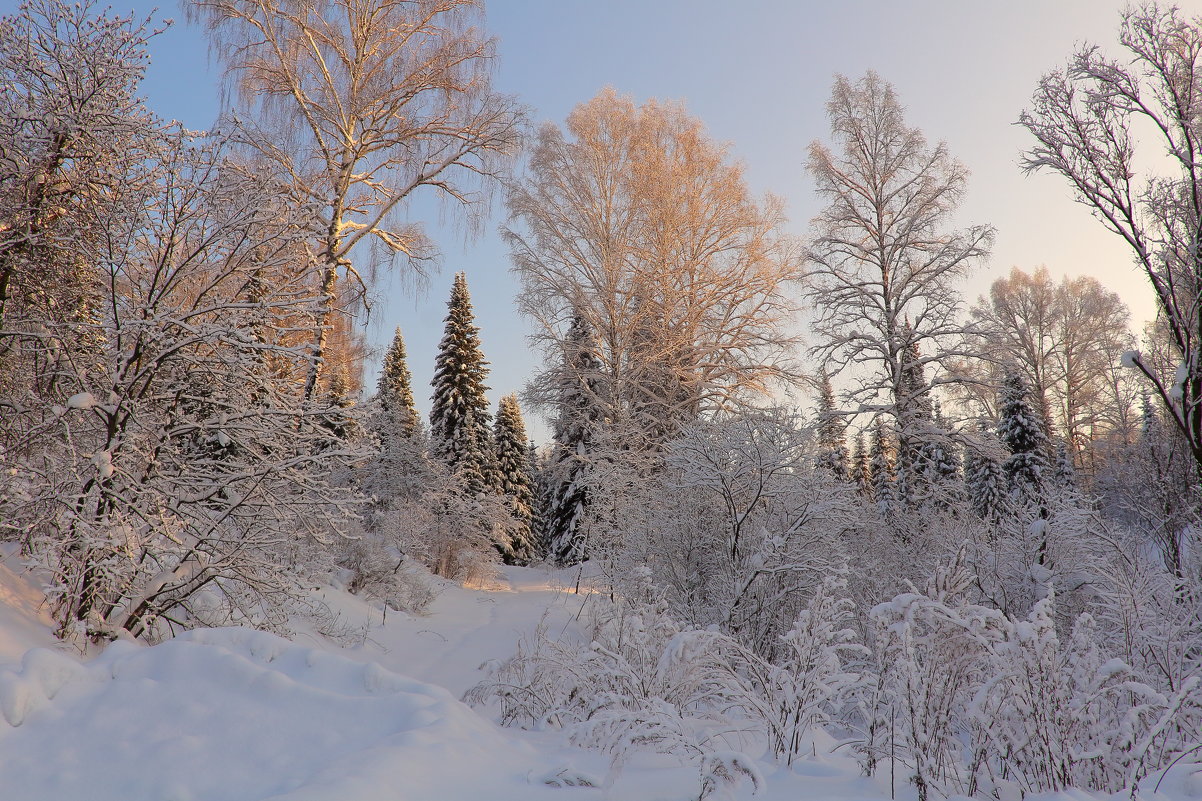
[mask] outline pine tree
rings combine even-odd
[[[434,456],[442,460],[454,474],[458,474],[469,496],[497,488],[498,482],[490,428],[491,416],[486,393],[487,362],[483,359],[478,328],[475,323],[465,276],[463,272],[456,274],[449,302],[444,332],[435,364],[431,415],[431,445]]]
[[[514,520],[508,531],[508,541],[501,550],[507,564],[528,564],[535,557],[535,545],[532,525],[534,514],[534,488],[526,438],[526,429],[516,395],[501,397],[495,427],[495,446],[500,477],[500,488],[506,498],[506,504]]]
[[[829,375],[824,372],[819,387],[817,422],[818,430],[819,463],[839,479],[844,480],[848,478],[849,465],[843,425],[835,406],[834,392]]]
[[[590,493],[585,480],[595,427],[599,421],[598,389],[600,364],[595,354],[595,344],[591,330],[583,318],[577,315],[573,321],[565,342],[564,361],[558,380],[558,412],[554,428],[554,447],[551,470],[551,489],[547,512],[547,534],[550,557],[562,565],[576,564],[588,557],[582,524],[590,502]]]
[[[412,376],[407,364],[406,351],[401,329],[397,326],[393,340],[384,358],[377,391],[377,396],[392,429],[402,436],[410,437],[415,434],[420,424],[420,417],[416,407],[411,386]]]
[[[1012,373],[1006,377],[1003,388],[998,435],[1011,454],[1001,466],[1012,492],[1019,492],[1033,496],[1038,496],[1049,467],[1045,454],[1048,450],[1044,426],[1037,413],[1030,403],[1027,384],[1020,374]]]

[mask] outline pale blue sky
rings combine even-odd
[[[1015,265],[1028,270],[1045,263],[1054,275],[1091,273],[1124,297],[1138,320],[1151,315],[1150,291],[1132,268],[1122,245],[1070,199],[1065,184],[1049,176],[1023,177],[1016,166],[1026,133],[1013,124],[1042,73],[1062,63],[1082,39],[1112,46],[1123,1],[1115,0],[751,0],[741,3],[698,0],[495,0],[487,7],[488,28],[500,39],[495,85],[531,106],[534,121],[562,121],[572,107],[608,85],[641,100],[652,97],[684,100],[717,140],[730,142],[732,155],[745,162],[752,187],[785,198],[792,232],[802,236],[818,206],[804,168],[806,145],[828,134],[824,108],[834,73],[858,76],[872,68],[894,84],[913,124],[922,128],[931,140],[943,139],[972,172],[962,223],[992,222],[999,231],[992,261],[966,285],[971,299]],[[399,280],[387,285],[367,332],[373,346],[387,343],[396,324],[405,331],[419,404],[428,409],[428,385],[453,272],[466,271],[492,372],[492,398],[521,389],[536,363],[525,342],[528,325],[511,310],[518,286],[510,275],[507,253],[496,232],[504,214],[498,205],[480,236],[468,241],[453,228],[430,225],[444,252],[443,267],[423,295],[401,292]],[[206,128],[217,115],[217,68],[209,64],[203,34],[175,7],[165,3],[156,17],[175,17],[177,24],[155,41],[144,93],[157,113],[196,128]],[[147,0],[115,0],[113,9],[149,13],[155,5]],[[1177,3],[1191,13],[1202,12],[1202,0]],[[414,215],[434,217],[428,205],[417,204]],[[0,0],[0,9],[15,9],[15,0]],[[374,387],[375,361],[365,379]],[[545,439],[545,427],[534,426],[538,439]]]

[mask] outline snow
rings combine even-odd
[[[89,392],[82,392],[74,395],[69,398],[66,403],[66,409],[72,409],[87,410],[93,408],[98,402],[96,398]]]
[[[812,754],[791,767],[734,753],[713,754],[706,765],[681,765],[662,755],[635,755],[616,776],[602,755],[570,748],[556,731],[531,733],[497,727],[486,709],[473,710],[456,699],[483,676],[480,664],[512,654],[518,638],[540,623],[553,632],[573,632],[583,596],[561,589],[575,585],[577,572],[508,567],[489,585],[470,589],[447,584],[425,617],[389,611],[330,587],[318,593],[342,625],[346,647],[303,627],[291,638],[237,628],[198,630],[150,648],[119,640],[87,660],[67,651],[51,635],[39,588],[8,547],[0,564],[0,797],[36,801],[86,798],[90,801],[425,801],[565,799],[572,801],[683,801],[697,797],[705,775],[737,779],[715,783],[712,798],[776,801],[883,799],[891,796],[887,771],[877,780],[864,778],[824,732],[815,732]],[[1145,781],[1142,798],[1179,800],[1198,797],[1202,783],[1181,765],[1153,792],[1159,774]],[[1042,801],[1083,801],[1096,796],[1075,791],[1041,797]],[[896,795],[910,801],[916,796],[899,765]]]

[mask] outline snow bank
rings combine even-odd
[[[116,642],[90,664],[42,648],[29,652],[18,669],[0,672],[0,768],[5,796],[30,801],[155,799],[159,801],[332,801],[523,799],[560,796],[539,781],[554,766],[538,758],[533,749],[492,725],[442,689],[325,651],[300,646],[272,635],[241,628],[197,631],[151,648]],[[574,797],[588,799],[598,791],[584,790]]]

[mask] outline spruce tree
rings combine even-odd
[[[558,411],[554,427],[554,442],[550,481],[551,487],[547,510],[547,537],[549,541],[549,556],[562,565],[576,564],[587,558],[583,521],[590,502],[590,493],[587,484],[587,469],[596,426],[600,417],[598,408],[599,362],[595,354],[595,341],[587,323],[581,316],[575,316],[564,344],[564,362],[557,378]]]
[[[550,551],[548,516],[548,509],[551,490],[549,478],[550,473],[546,458],[541,456],[532,439],[528,444],[528,463],[530,467],[534,490],[534,504],[531,524],[534,549],[533,560],[546,559]]]
[[[508,540],[502,549],[502,555],[507,564],[528,564],[535,556],[533,524],[535,496],[524,422],[516,395],[501,397],[495,427],[495,447],[500,478],[500,487],[513,520],[508,529]]]
[[[840,479],[847,480],[849,471],[848,458],[843,425],[835,406],[834,393],[829,374],[823,372],[819,388],[817,419],[819,456],[818,463]]]
[[[334,448],[338,447],[337,443],[348,440],[356,434],[356,426],[350,410],[355,404],[351,396],[351,384],[345,365],[339,365],[331,374],[328,386],[322,398],[324,409],[321,416],[321,426],[329,431],[334,441],[330,442],[329,447]]]
[[[444,331],[435,363],[431,415],[431,446],[434,456],[442,460],[454,474],[459,475],[468,496],[496,488],[498,484],[490,432],[491,415],[486,393],[487,362],[483,358],[478,328],[474,323],[474,316],[464,273],[456,274],[449,302]]]
[[[896,490],[900,501],[909,507],[914,507],[928,494],[934,470],[930,460],[935,454],[931,453],[933,405],[918,342],[911,341],[900,351],[897,408],[897,421]],[[907,322],[902,335],[908,340],[913,337],[913,330]]]
[[[384,357],[377,392],[377,396],[384,413],[387,417],[390,428],[401,436],[412,437],[416,432],[421,422],[415,403],[411,386],[412,376],[407,364],[406,351],[401,329],[397,327],[391,344]]]
[[[857,435],[855,447],[852,458],[852,478],[857,490],[862,496],[871,500],[873,496],[872,472],[868,452],[862,432]]]
[[[872,493],[881,515],[887,517],[899,510],[899,500],[895,480],[894,459],[882,425],[878,423],[875,428],[870,459],[870,467],[872,479]]]
[[[1049,467],[1045,454],[1048,450],[1044,425],[1029,400],[1029,392],[1025,380],[1017,372],[1006,376],[1003,388],[998,435],[1010,454],[1001,467],[1012,492],[1020,492],[1032,496],[1038,496]]]
[[[1001,450],[1000,444],[983,423],[979,444],[966,448],[965,473],[965,484],[970,503],[973,509],[982,520],[995,523],[1000,519],[1004,507],[1006,491],[1006,481],[1000,460],[996,454]]]
[[[1064,488],[1074,488],[1076,483],[1076,475],[1072,457],[1067,443],[1063,438],[1057,441],[1055,451],[1054,478],[1057,485]]]

